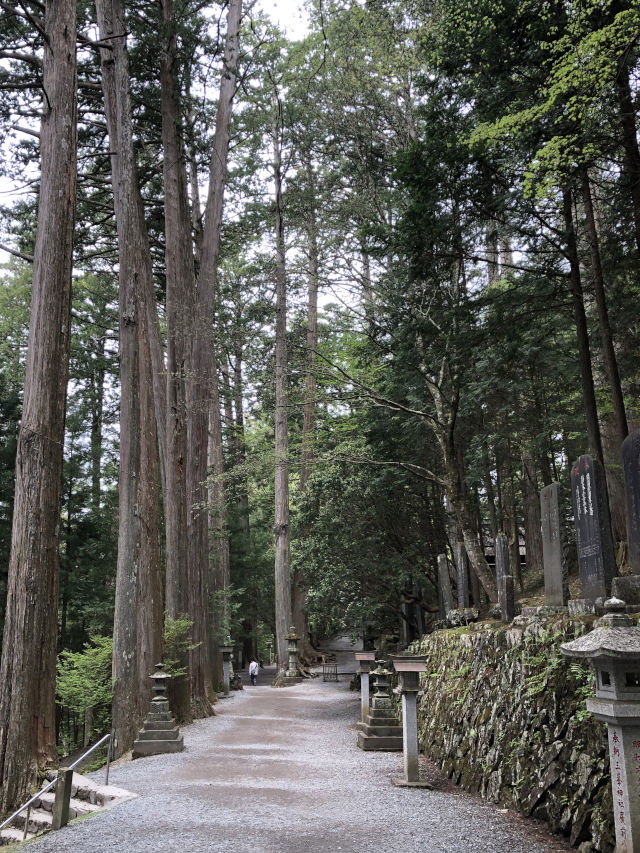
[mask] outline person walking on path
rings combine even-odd
[[[253,658],[249,666],[249,672],[251,683],[252,685],[256,685],[257,681],[257,677],[259,669],[259,663]]]

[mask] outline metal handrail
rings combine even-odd
[[[109,773],[111,757],[111,749],[113,732],[105,735],[73,763],[68,769],[72,770],[76,767],[89,755],[106,741],[110,741],[107,754],[107,759],[105,779],[105,785],[108,785]],[[57,782],[57,777],[34,795],[22,806],[16,811],[0,825],[0,831],[8,825],[22,812],[26,809],[31,807],[34,802],[43,794],[50,790]],[[25,826],[25,838],[26,836],[26,824]]]

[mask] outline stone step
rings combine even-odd
[[[108,786],[102,785],[78,773],[73,772],[71,795],[72,797],[100,807],[107,807],[118,801],[129,799],[136,795],[123,789],[112,786]],[[46,778],[50,781],[57,777],[57,771],[51,770],[46,772]],[[53,787],[50,792],[55,793],[55,789]]]
[[[368,751],[403,751],[403,741],[402,736],[398,737],[384,737],[370,736],[362,732],[358,732],[357,741],[357,745],[360,749]]]
[[[52,813],[40,808],[34,809],[32,808],[29,814],[28,827],[28,831],[34,833],[39,833],[50,829],[52,824]],[[16,816],[11,824],[23,830],[27,816],[27,809]]]
[[[9,827],[0,831],[0,846],[5,846],[10,845],[34,838],[36,834],[28,832],[26,838],[24,836],[24,830],[11,827]]]
[[[137,740],[141,741],[148,740],[160,740],[169,741],[176,740],[180,737],[180,733],[177,727],[166,729],[147,730],[143,728],[139,731]]]
[[[69,814],[69,820],[73,819],[79,816],[94,812],[100,811],[102,806],[96,803],[91,803],[90,801],[71,797],[70,801]],[[39,806],[46,811],[52,812],[56,794],[52,791],[44,793],[39,799]]]
[[[174,723],[174,719],[170,712],[160,712],[156,713],[150,712],[147,716],[146,720],[156,722],[161,722],[170,723],[172,726]]]

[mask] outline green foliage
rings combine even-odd
[[[113,646],[112,637],[94,636],[81,652],[62,651],[58,656],[57,669],[57,691],[59,704],[82,715],[89,707],[104,712],[110,704],[112,695],[112,658]]]
[[[179,614],[175,619],[165,613],[164,630],[163,637],[164,657],[163,661],[166,673],[176,679],[183,678],[187,675],[186,663],[189,651],[196,648],[200,644],[191,644],[191,633],[194,621],[187,614]]]

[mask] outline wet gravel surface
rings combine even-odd
[[[157,756],[118,765],[112,769],[110,783],[138,794],[136,798],[28,844],[35,853],[146,853],[150,851],[178,851],[185,853],[309,853],[341,851],[348,853],[557,853],[572,849],[536,824],[457,791],[426,762],[422,770],[435,784],[434,790],[394,788],[389,777],[402,774],[402,756],[398,753],[365,753],[357,749],[354,725],[359,715],[359,696],[349,692],[347,679],[335,684],[318,679],[278,691],[268,686],[268,678],[263,674],[257,687],[249,687],[216,705],[216,716],[184,727],[185,752],[175,755]]]

